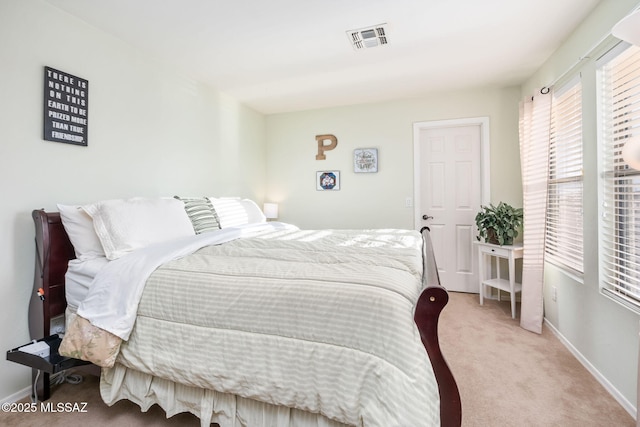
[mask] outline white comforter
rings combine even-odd
[[[439,389],[413,319],[413,309],[422,288],[422,239],[418,233],[399,230],[353,231],[302,231],[283,225],[266,224],[191,238],[189,242],[162,245],[113,261],[92,286],[91,294],[81,306],[78,314],[125,340],[116,362],[130,368],[179,383],[316,413],[353,426],[439,426]]]
[[[269,231],[280,230],[298,230],[291,224],[273,222],[271,223],[258,223],[222,229],[214,233],[205,233],[195,236],[190,236],[157,244],[141,249],[108,263],[96,276],[85,299],[79,305],[77,313],[93,325],[127,341],[135,322],[139,302],[147,279],[152,272],[165,262],[186,256],[205,246],[222,244],[243,237],[247,237]]]

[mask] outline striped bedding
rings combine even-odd
[[[418,232],[399,230],[325,230],[321,231],[278,230],[253,237],[205,247],[188,256],[165,263],[148,278],[138,306],[136,322],[127,341],[122,342],[116,364],[178,384],[234,395],[254,401],[320,414],[331,420],[354,426],[435,426],[440,424],[438,388],[426,353],[413,320],[413,308],[421,290],[422,262],[422,239]]]

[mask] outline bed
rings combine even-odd
[[[73,270],[77,276],[67,274],[78,255],[58,213],[33,210],[36,229],[36,270],[34,287],[45,291],[45,320],[65,313],[68,327],[61,348],[70,355],[102,366],[101,395],[108,405],[127,398],[145,410],[157,403],[170,415],[188,411],[199,417],[203,425],[354,426],[425,425],[460,426],[461,407],[457,384],[441,352],[438,340],[438,317],[448,300],[447,291],[440,285],[427,227],[419,233],[405,230],[301,230],[281,222],[237,225],[229,221],[220,231],[197,233],[194,237],[173,239],[188,241],[189,249],[176,249],[164,242],[124,251],[115,260],[91,262]],[[96,342],[85,335],[102,335],[102,312],[121,313],[118,300],[135,300],[133,326],[120,330],[121,321],[106,334],[114,346],[92,355]],[[123,288],[118,297],[104,296],[117,277],[135,277],[143,269],[140,291]],[[98,271],[106,284],[78,297],[67,285],[94,277]],[[91,302],[100,309],[94,319],[88,313]],[[127,220],[135,221],[134,214],[120,212]],[[147,267],[141,267],[143,259],[156,259]],[[169,246],[180,255],[165,254]],[[191,221],[194,230],[204,225]],[[224,218],[216,218],[219,227]]]

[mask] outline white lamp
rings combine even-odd
[[[640,170],[640,136],[633,136],[628,139],[622,149],[622,156],[624,161],[633,169]]]
[[[267,219],[277,219],[278,217],[278,204],[274,203],[264,203],[263,207],[263,211]]]
[[[611,34],[615,37],[640,47],[640,9],[637,9],[618,22],[612,29]]]

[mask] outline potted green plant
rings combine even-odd
[[[481,205],[481,209],[476,215],[475,220],[478,230],[479,235],[477,236],[478,240],[484,240],[484,242],[502,245],[512,245],[514,238],[518,236],[523,223],[523,208],[515,208],[505,202],[501,202],[496,206],[490,204],[486,206]]]

